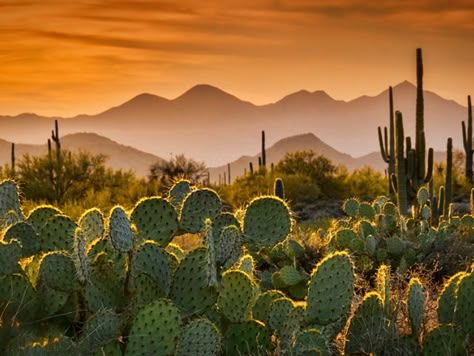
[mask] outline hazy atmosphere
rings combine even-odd
[[[300,90],[324,90],[336,99],[347,100],[363,95],[374,95],[406,79],[415,79],[415,68],[413,62],[414,48],[423,46],[425,67],[432,69],[425,77],[425,88],[464,105],[466,94],[473,92],[474,64],[474,2],[467,0],[439,1],[392,1],[344,0],[310,1],[306,0],[278,1],[123,1],[107,0],[66,2],[55,0],[0,0],[0,39],[2,46],[0,57],[0,115],[12,115],[27,112],[50,116],[72,116],[83,113],[94,114],[119,104],[142,92],[148,92],[172,99],[196,84],[209,83],[254,104],[264,104],[276,101],[289,93]]]

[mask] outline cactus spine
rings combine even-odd
[[[388,165],[388,176],[391,177],[395,172],[395,135],[394,118],[393,97],[393,93],[391,85],[389,88],[389,128],[387,132],[387,127],[384,127],[384,134],[382,137],[382,130],[380,126],[378,128],[378,135],[380,147],[380,151],[383,159]],[[393,187],[389,179],[389,191],[390,195],[393,195],[394,191]]]
[[[468,114],[467,129],[465,123],[466,122],[462,121],[463,144],[465,152],[465,176],[468,181],[472,184],[474,179],[473,174],[473,159],[474,155],[473,146],[473,140],[472,117],[472,109],[471,96],[468,96]]]

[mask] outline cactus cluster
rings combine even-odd
[[[340,220],[327,232],[328,250],[325,257],[312,263],[311,268],[301,262],[308,256],[305,247],[293,237],[290,207],[276,195],[253,198],[239,215],[223,211],[219,196],[213,190],[189,187],[188,193],[178,198],[150,197],[141,200],[129,211],[117,205],[106,217],[97,209],[88,210],[76,222],[52,206],[41,206],[31,211],[27,218],[19,214],[20,221],[12,221],[4,227],[0,244],[0,353],[9,355],[54,353],[130,355],[143,354],[178,355],[275,355],[336,354],[339,346],[346,353],[386,353],[394,343],[415,354],[432,350],[466,351],[468,338],[474,334],[472,302],[474,273],[462,272],[454,276],[446,283],[438,302],[439,327],[428,331],[424,322],[424,287],[418,279],[412,279],[407,288],[405,299],[412,333],[404,336],[396,326],[397,309],[391,305],[390,266],[384,265],[378,268],[374,288],[359,301],[356,280],[363,256],[383,261],[393,259],[401,265],[410,263],[412,242],[430,238],[423,222],[429,217],[422,210],[409,220],[400,215],[389,199],[382,197],[371,203],[350,199],[343,205],[348,217]],[[173,242],[174,237],[192,232],[202,239],[203,245],[185,252]],[[425,191],[418,193],[421,205],[430,203]],[[9,189],[17,194],[17,188],[8,183]],[[448,230],[454,222],[444,221]],[[175,187],[186,186],[177,181]]]

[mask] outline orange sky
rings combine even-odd
[[[425,73],[425,88],[465,104],[467,94],[474,94],[474,0],[373,1],[369,0],[296,0],[164,1],[80,0],[68,2],[61,0],[0,0],[0,114],[17,114],[23,112],[35,112],[39,114],[69,116],[81,113],[95,113],[121,103],[142,92],[149,92],[169,98],[175,97],[197,83],[210,83],[245,100],[260,104],[273,102],[290,93],[301,89],[326,91],[335,98],[348,100],[363,94],[373,95],[406,79],[415,82],[415,47],[422,47],[424,51]]]

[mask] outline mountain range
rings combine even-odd
[[[309,133],[321,138],[330,146],[353,157],[362,156],[378,150],[377,126],[388,126],[388,89],[374,96],[363,96],[350,101],[336,100],[323,91],[300,91],[289,95],[274,103],[263,105],[255,105],[209,85],[197,85],[175,99],[168,99],[150,94],[141,94],[126,102],[96,115],[81,115],[70,118],[43,117],[27,113],[16,116],[0,116],[0,137],[9,141],[33,144],[43,144],[54,125],[54,118],[59,120],[60,136],[81,132],[93,132],[117,142],[160,157],[166,158],[181,153],[212,166],[220,166],[237,160],[243,155],[251,155],[260,150],[260,132],[265,129],[268,147],[287,137]],[[445,150],[447,137],[453,137],[455,147],[461,147],[461,121],[467,118],[467,108],[453,101],[445,99],[430,91],[425,91],[425,127],[427,143],[437,150]],[[393,87],[395,108],[404,114],[405,134],[414,136],[416,87],[407,80]]]

